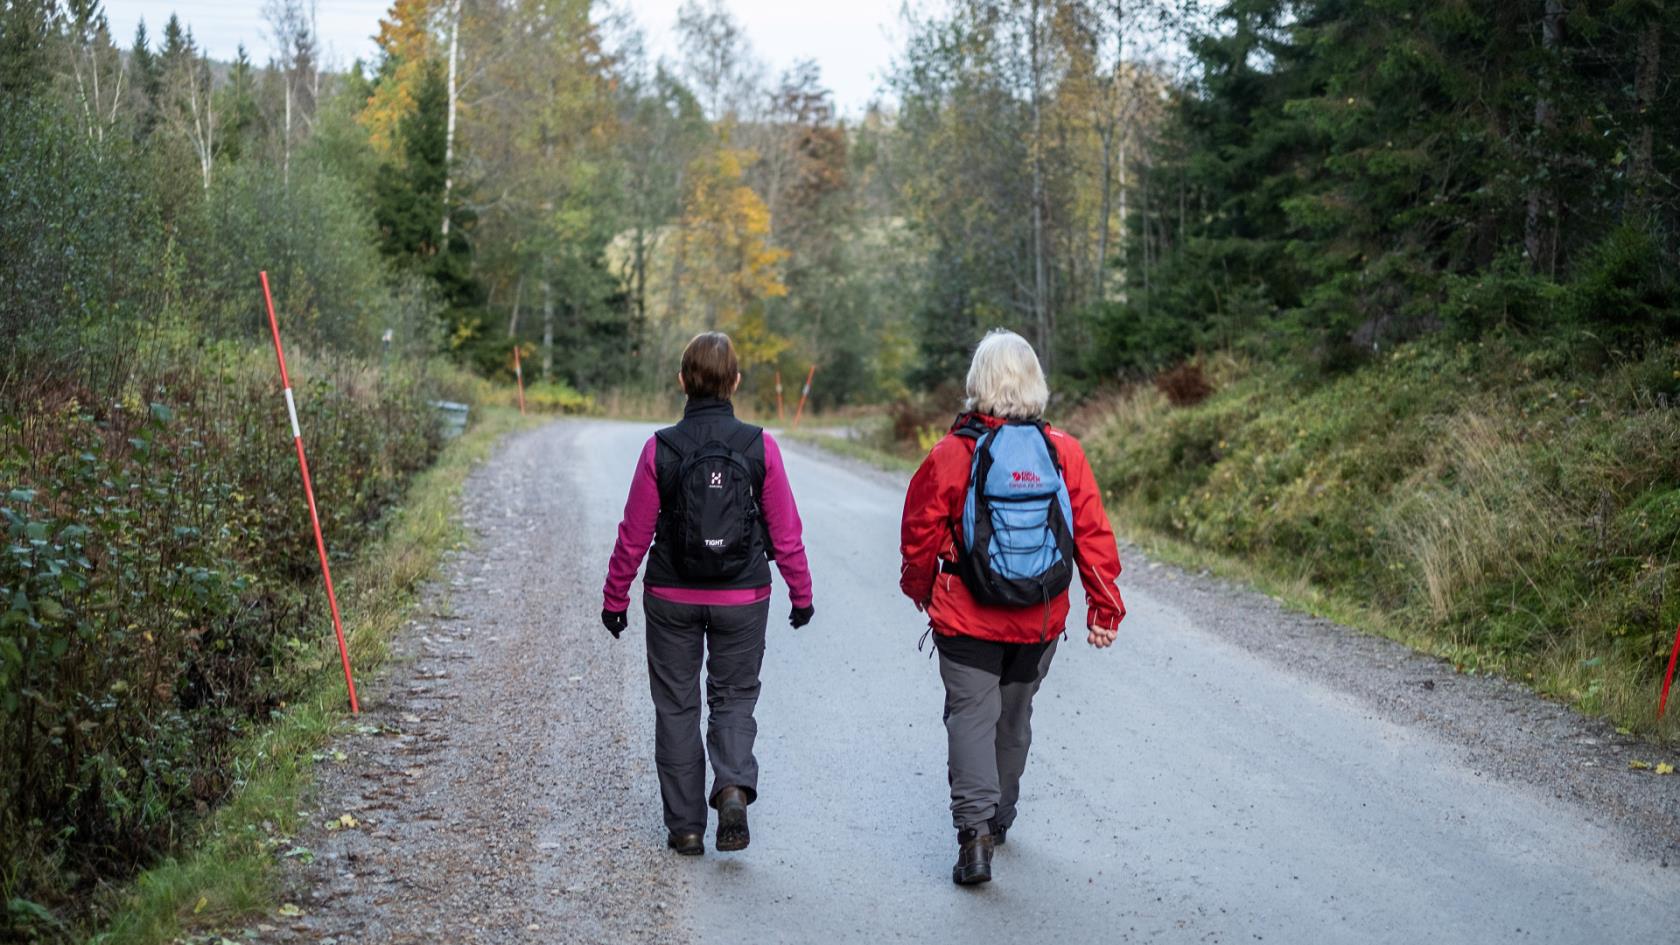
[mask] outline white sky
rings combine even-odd
[[[857,116],[881,84],[902,31],[898,17],[902,0],[725,0],[744,27],[758,57],[769,63],[771,78],[800,58],[816,59],[841,111]],[[106,0],[106,9],[114,37],[120,45],[128,45],[142,17],[155,44],[171,12],[177,13],[202,47],[217,59],[233,59],[237,45],[243,41],[255,62],[266,62],[271,52],[260,0]],[[359,57],[371,61],[375,49],[372,39],[390,0],[317,0],[318,25],[329,63],[344,66]],[[675,58],[672,34],[680,0],[618,0],[617,5],[627,7],[648,34],[650,53]]]

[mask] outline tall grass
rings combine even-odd
[[[1680,605],[1680,346],[1657,347],[1635,357],[1591,358],[1591,345],[1495,340],[1471,344],[1429,341],[1399,349],[1377,363],[1331,379],[1307,381],[1283,367],[1262,369],[1231,362],[1209,369],[1219,392],[1203,403],[1177,409],[1150,387],[1128,392],[1079,419],[1112,508],[1135,532],[1214,559],[1239,562],[1271,586],[1448,658],[1465,671],[1499,671],[1632,730],[1680,738],[1680,722],[1653,718],[1657,691]]]

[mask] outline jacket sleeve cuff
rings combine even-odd
[[[1117,631],[1125,615],[1123,610],[1117,611],[1109,608],[1092,606],[1088,609],[1087,628],[1100,629],[1111,632]]]
[[[900,587],[903,594],[917,604],[923,604],[931,599],[935,575],[932,569],[912,567],[906,567],[901,576]]]

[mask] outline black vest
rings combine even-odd
[[[655,462],[661,507],[660,522],[649,556],[644,579],[644,586],[696,589],[752,589],[771,585],[769,557],[762,557],[734,579],[698,583],[680,575],[673,561],[673,547],[659,537],[665,532],[665,514],[673,506],[674,482],[682,459],[669,445],[663,436],[657,439]],[[683,418],[675,427],[699,443],[724,439],[747,425],[736,419],[731,402],[711,399],[690,399],[686,404]],[[762,497],[766,468],[763,440],[762,436],[754,438],[752,447],[745,454],[754,477],[762,511]]]

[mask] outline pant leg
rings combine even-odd
[[[1001,798],[996,748],[996,733],[1002,706],[998,674],[983,668],[962,663],[941,652],[939,660],[941,677],[946,689],[944,720],[948,737],[948,765],[953,823],[957,829],[975,828],[988,833],[988,820],[994,816]]]
[[[708,607],[706,692],[708,709],[707,746],[714,774],[712,798],[725,787],[743,787],[750,802],[757,797],[758,767],[753,751],[757,728],[753,713],[761,690],[760,675],[765,646],[769,600],[748,605]]]
[[[1058,642],[1054,639],[1043,645],[1026,645],[1006,663],[1000,686],[1001,711],[996,731],[995,754],[999,775],[1000,797],[996,818],[998,825],[1006,827],[1015,821],[1020,784],[1030,746],[1032,701],[1050,667]]]
[[[700,733],[700,674],[705,634],[705,608],[669,602],[645,594],[644,600],[647,628],[647,652],[651,692],[656,714],[655,753],[667,830],[675,832],[704,831],[707,821],[705,786],[705,756]]]

